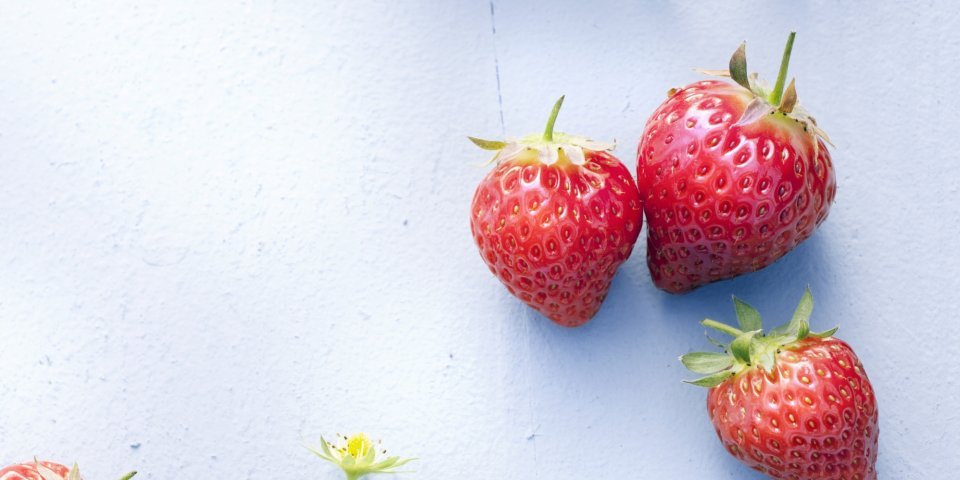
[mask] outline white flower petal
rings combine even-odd
[[[612,143],[598,142],[591,140],[585,140],[576,144],[588,150],[597,151],[612,151],[617,147],[615,142]]]
[[[726,69],[711,69],[695,68],[694,71],[698,73],[710,76],[717,76],[730,77],[730,71]]]
[[[38,462],[36,462],[35,468],[40,476],[45,480],[63,480],[63,477],[58,474],[57,473]]]
[[[829,137],[826,132],[814,124],[810,124],[809,126],[816,136],[823,140],[832,147],[836,148],[834,144],[831,141]]]
[[[549,166],[554,164],[558,161],[559,157],[558,152],[558,146],[554,144],[547,144],[540,147],[540,159],[544,164]]]
[[[561,148],[568,159],[572,163],[576,165],[581,166],[586,163],[584,154],[583,150],[580,146],[572,145],[563,145]]]
[[[497,153],[493,160],[498,162],[503,161],[510,160],[523,151],[527,148],[527,146],[514,142],[509,143]]]

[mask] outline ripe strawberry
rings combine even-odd
[[[708,413],[721,441],[729,452],[743,463],[776,479],[791,480],[875,480],[879,429],[877,405],[871,384],[861,363],[849,345],[832,336],[836,329],[820,333],[810,333],[808,321],[813,305],[812,297],[807,289],[790,323],[763,334],[759,312],[734,297],[740,329],[707,319],[702,324],[735,337],[729,345],[720,345],[725,353],[701,352],[684,355],[680,359],[689,370],[708,376],[689,383],[709,388],[707,403]]]
[[[635,183],[626,167],[608,151],[613,148],[584,138],[553,131],[553,126],[563,100],[562,96],[556,103],[543,135],[533,135],[505,142],[469,138],[481,148],[498,151],[494,159],[498,164],[478,186],[472,204],[470,226],[482,256],[493,273],[498,276],[510,292],[558,324],[571,327],[582,325],[595,315],[606,295],[618,267],[629,257],[642,225],[642,207]]]
[[[53,462],[35,460],[31,462],[13,465],[0,469],[0,480],[82,480],[78,467],[75,463],[72,468]],[[120,479],[123,480],[129,480],[138,472],[130,472]]]
[[[790,33],[776,85],[771,91],[755,75],[747,75],[744,43],[731,58],[729,71],[711,73],[731,76],[736,84],[720,81],[703,81],[670,91],[668,100],[655,111],[646,125],[637,153],[637,178],[648,224],[648,266],[656,286],[672,293],[685,292],[705,284],[761,269],[772,263],[809,237],[827,216],[837,188],[830,155],[823,141],[830,142],[811,116],[798,105],[793,79],[783,91],[794,34]]]

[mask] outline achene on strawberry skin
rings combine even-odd
[[[807,289],[790,323],[764,334],[759,313],[746,303],[734,297],[739,329],[706,318],[704,325],[735,337],[728,345],[717,342],[724,352],[697,352],[684,355],[680,359],[689,370],[706,376],[688,383],[709,388],[707,399],[708,414],[719,438],[728,452],[746,465],[779,480],[875,480],[879,436],[877,403],[871,383],[858,357],[847,343],[832,337],[837,328],[819,333],[810,332],[808,320],[813,308],[812,297]]]
[[[493,160],[498,164],[481,182],[477,188],[471,205],[470,228],[484,261],[511,293],[559,325],[570,327],[582,325],[595,316],[607,294],[618,267],[629,258],[642,226],[642,206],[635,183],[628,169],[608,151],[613,147],[581,137],[553,131],[553,126],[563,100],[562,96],[555,105],[544,133],[505,142],[469,138],[479,147],[497,152]]]
[[[682,293],[712,282],[759,270],[774,262],[811,236],[816,228],[826,219],[836,191],[835,173],[826,143],[830,142],[811,115],[798,104],[795,83],[784,86],[794,35],[790,34],[776,85],[771,89],[754,74],[747,75],[745,45],[741,45],[730,61],[730,70],[706,72],[730,77],[735,81],[707,80],[669,91],[669,98],[652,114],[645,127],[637,152],[637,179],[647,219],[647,263],[656,286],[671,293]]]

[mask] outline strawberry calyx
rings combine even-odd
[[[735,125],[740,126],[752,124],[761,119],[771,115],[791,119],[799,124],[813,139],[814,148],[818,148],[818,138],[833,147],[829,137],[817,124],[816,120],[799,104],[794,77],[785,87],[789,63],[796,32],[790,32],[783,54],[779,71],[775,85],[771,88],[762,80],[756,72],[748,74],[746,59],[746,42],[742,42],[730,59],[728,70],[712,70],[696,69],[701,73],[708,75],[728,77],[751,93],[752,97],[740,118]]]
[[[396,469],[416,459],[394,456],[384,457],[386,450],[381,450],[378,456],[377,447],[372,440],[363,433],[359,433],[351,436],[337,435],[337,443],[330,442],[321,437],[320,448],[306,447],[313,453],[320,458],[338,466],[345,472],[347,480],[356,480],[368,474],[385,474],[402,473]]]
[[[764,333],[760,313],[747,303],[734,296],[733,300],[738,321],[738,328],[708,318],[703,320],[700,324],[733,337],[732,341],[726,344],[707,337],[710,341],[723,350],[723,352],[691,352],[680,357],[680,361],[691,371],[705,376],[685,383],[711,388],[716,386],[744,371],[759,367],[769,374],[775,370],[777,354],[783,349],[789,349],[798,342],[808,337],[829,338],[837,331],[838,327],[822,332],[810,332],[809,319],[813,309],[813,299],[808,287],[789,322]]]
[[[543,134],[531,134],[518,139],[509,138],[505,141],[495,140],[486,140],[468,136],[469,140],[482,149],[497,152],[489,163],[518,159],[538,161],[546,165],[551,165],[565,162],[581,166],[586,164],[586,152],[612,151],[616,144],[596,142],[588,138],[554,131],[555,122],[565,97],[561,96],[554,105],[548,120]]]
[[[35,457],[34,460],[34,466],[37,472],[43,480],[82,480],[78,465],[76,462],[68,472],[66,478],[46,466]],[[129,480],[134,477],[137,473],[135,470],[124,475],[120,480]]]

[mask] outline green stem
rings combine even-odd
[[[120,480],[129,480],[134,477],[137,473],[138,472],[134,471],[123,476]]]
[[[734,337],[738,337],[744,333],[744,332],[736,328],[726,324],[710,319],[704,319],[701,323],[703,326],[717,330],[732,336]]]
[[[779,105],[782,98],[783,91],[787,74],[789,62],[796,33],[797,32],[790,32],[783,54],[779,72],[774,88],[770,96],[770,104],[775,106]]]
[[[560,109],[564,100],[565,96],[561,96],[556,102],[553,108],[547,123],[543,136],[543,140],[547,142],[553,142],[553,137],[554,125]]]

